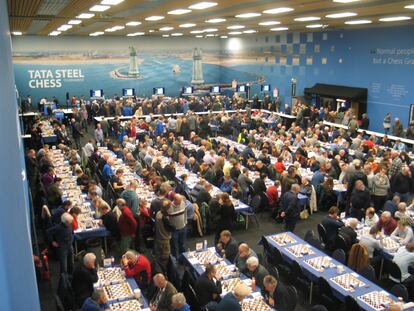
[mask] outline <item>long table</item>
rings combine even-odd
[[[316,248],[310,245],[299,237],[291,232],[286,232],[278,234],[265,236],[265,238],[270,245],[280,251],[285,261],[290,264],[295,261],[301,266],[305,275],[311,282],[310,290],[312,295],[313,285],[321,276],[327,280],[335,297],[344,302],[346,296],[352,296],[363,310],[378,311],[378,310],[360,298],[364,295],[375,295],[376,292],[386,295],[396,302],[398,298],[385,291],[374,283],[354,272],[354,271],[335,260]],[[341,282],[347,283],[346,278],[354,279],[361,283],[357,286],[348,289],[338,284]],[[327,262],[321,270],[315,268],[319,265],[314,263],[318,261],[321,256]],[[338,273],[338,266],[342,266],[343,270]],[[414,310],[414,307],[411,307],[403,310]],[[295,253],[301,253],[297,257]],[[316,267],[312,267],[311,261]]]

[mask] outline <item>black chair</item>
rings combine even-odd
[[[345,307],[346,311],[362,311],[362,310],[355,299],[351,296],[346,296],[345,299]]]
[[[320,300],[323,305],[326,306],[329,311],[337,310],[340,303],[333,295],[332,290],[327,280],[326,281],[323,277],[319,277],[318,282]]]
[[[310,310],[311,311],[328,311],[328,310],[325,306],[321,305],[317,305],[313,306]]]
[[[349,251],[351,247],[349,244],[341,234],[339,234],[336,236],[335,243],[335,247],[338,249],[343,249],[346,255]]]
[[[318,224],[317,226],[319,237],[320,240],[325,244],[325,248],[329,247],[329,241],[325,227],[321,224]]]
[[[309,240],[311,240],[315,238],[315,234],[313,230],[308,230],[305,235],[304,238],[305,241],[309,243]]]
[[[59,311],[65,311],[65,309],[61,300],[59,296],[57,295],[55,295],[56,306],[56,310]]]
[[[299,264],[298,262],[294,261],[291,265],[291,274],[289,275],[290,279],[290,283],[294,285],[299,288],[299,290],[303,292],[307,292],[309,289],[311,285],[310,281],[308,279],[305,275],[302,268]]]
[[[388,260],[386,260],[385,263],[385,271],[392,277],[398,281],[395,283],[401,283],[401,280],[402,276],[401,271],[398,265],[392,261]]]
[[[375,283],[376,281],[376,277],[375,270],[372,265],[367,265],[358,273],[362,276]]]
[[[405,303],[409,301],[409,296],[408,292],[407,287],[401,284],[396,284],[391,288],[390,293],[396,296],[397,297],[401,297]]]
[[[288,301],[289,303],[288,310],[294,311],[296,307],[298,299],[298,295],[297,290],[294,286],[289,286],[287,287],[287,291],[289,294]]]
[[[343,249],[336,249],[332,254],[332,258],[336,260],[345,265],[346,265],[346,255]]]

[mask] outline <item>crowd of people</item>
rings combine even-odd
[[[109,246],[120,262],[127,276],[133,277],[144,290],[151,302],[151,310],[187,310],[185,299],[166,278],[170,257],[178,259],[187,249],[186,241],[189,234],[214,233],[218,252],[236,265],[241,272],[254,279],[263,292],[266,301],[278,310],[289,310],[290,303],[283,283],[268,273],[251,248],[244,243],[238,245],[231,233],[240,219],[234,207],[234,199],[256,206],[256,212],[269,210],[279,220],[284,221],[286,231],[294,231],[302,211],[311,208],[312,200],[319,211],[330,211],[322,223],[328,232],[333,248],[338,232],[346,238],[349,245],[356,243],[355,229],[358,222],[364,222],[373,229],[359,241],[368,248],[370,257],[375,261],[374,250],[381,247],[374,238],[380,230],[404,244],[393,259],[400,267],[405,279],[409,278],[408,265],[414,261],[412,219],[408,211],[412,208],[414,162],[406,151],[412,147],[399,142],[357,132],[351,125],[347,130],[325,126],[321,121],[332,113],[304,104],[297,105],[297,121],[287,125],[278,115],[273,115],[251,108],[249,103],[238,99],[205,97],[198,100],[161,100],[156,99],[122,103],[120,98],[98,104],[98,113],[121,115],[124,106],[132,106],[134,116],[123,124],[118,118],[98,123],[90,140],[82,146],[80,138],[88,132],[88,114],[95,110],[94,106],[86,109],[83,102],[70,121],[71,135],[66,132],[65,124],[51,116],[44,120],[36,120],[32,127],[32,140],[26,158],[27,174],[32,195],[38,207],[37,212],[40,217],[44,203],[49,207],[50,215],[42,224],[46,241],[59,257],[61,272],[74,274],[72,285],[76,293],[77,305],[84,310],[94,310],[90,305],[105,305],[105,298],[102,292],[93,290],[93,284],[96,280],[95,258],[90,254],[85,255],[80,268],[73,268],[73,235],[80,210],[70,202],[62,200],[61,179],[54,173],[51,149],[41,141],[42,123],[51,122],[58,138],[57,147],[63,151],[78,184],[101,219],[101,223],[111,234]],[[205,273],[196,280],[195,289],[200,305],[212,310],[238,310],[235,306],[249,294],[249,289],[241,286],[220,300],[221,289],[220,280],[216,279],[214,266],[207,266]],[[113,168],[117,159],[122,160],[137,177],[136,181],[124,182],[124,170]],[[156,197],[150,202],[137,195],[138,181],[145,183]],[[252,107],[278,110],[280,105],[269,99],[260,103],[254,100]],[[228,145],[212,137],[218,134],[244,144],[243,149]],[[155,112],[166,113],[184,112],[183,116],[138,118]],[[199,176],[198,183],[190,188],[187,180],[191,172]],[[208,110],[224,110],[221,114],[208,114],[198,115],[193,111]],[[148,247],[153,251],[156,266],[143,254]],[[341,211],[352,218],[346,226],[340,219]],[[177,176],[176,165],[186,168],[188,174]],[[225,108],[243,108],[244,112],[226,113]],[[108,189],[113,189],[114,207],[108,199]],[[345,112],[343,118],[355,119],[351,110]],[[107,148],[115,157],[107,156],[98,146]],[[301,202],[298,198],[299,193],[307,197],[306,203]],[[342,191],[334,190],[337,184],[343,185]],[[253,180],[249,172],[257,172]],[[190,142],[195,148],[186,148]]]

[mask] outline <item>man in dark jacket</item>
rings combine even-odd
[[[263,285],[264,283],[265,300],[267,303],[279,311],[290,311],[289,306],[289,294],[286,287],[274,277],[270,275],[268,275],[264,278]]]
[[[350,217],[356,218],[360,220],[364,217],[366,209],[370,207],[370,201],[371,199],[370,194],[368,189],[361,180],[357,180],[355,183],[354,191],[353,189],[350,200]]]
[[[284,218],[285,226],[285,231],[289,231],[294,232],[294,231],[301,209],[297,195],[300,190],[300,186],[297,184],[293,184],[290,191],[286,192],[282,197],[281,204],[281,209],[282,211],[280,217]]]
[[[238,250],[238,243],[233,237],[232,239],[231,232],[228,230],[223,230],[220,234],[219,242],[218,243],[216,247],[216,251],[232,263],[233,263],[236,256],[237,256]]]
[[[346,243],[349,248],[354,244],[357,242],[357,234],[355,230],[356,230],[358,224],[358,220],[354,218],[350,218],[346,226],[340,228],[338,234],[340,234],[344,239]]]
[[[340,218],[338,214],[339,214],[339,209],[335,206],[334,206],[329,209],[328,215],[324,217],[321,223],[324,227],[327,233],[327,235],[329,243],[327,246],[329,249],[334,246],[335,240],[338,233],[338,230],[345,225]]]
[[[73,274],[72,285],[74,292],[75,299],[78,306],[82,306],[83,302],[92,295],[94,289],[92,285],[98,281],[98,277],[97,272],[95,266],[96,256],[92,253],[87,253],[83,258],[83,263],[76,268],[75,269]]]
[[[211,309],[215,309],[217,303],[220,299],[220,295],[222,292],[222,288],[221,283],[217,276],[217,270],[215,266],[208,264],[204,273],[200,275],[195,284],[195,291],[199,301],[200,305],[206,308]]]

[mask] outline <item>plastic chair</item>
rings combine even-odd
[[[339,304],[338,300],[334,298],[331,287],[330,286],[327,280],[326,281],[323,277],[319,277],[318,281],[319,293],[322,304],[327,307],[328,310],[337,310]]]
[[[324,243],[326,247],[328,246],[329,242],[326,229],[325,228],[322,224],[318,224],[317,227],[320,240]]]
[[[362,310],[355,299],[351,296],[346,296],[345,299],[345,309],[348,311],[360,311]]]
[[[345,253],[346,254],[348,253],[351,247],[346,241],[344,237],[340,234],[339,233],[336,237],[335,242],[335,248],[340,249],[342,249]]]
[[[396,296],[396,297],[400,297],[405,301],[403,302],[408,302],[409,300],[409,296],[408,292],[407,287],[401,284],[396,284],[391,288],[390,293]]]
[[[393,281],[399,283],[401,283],[402,274],[400,269],[398,265],[392,261],[388,260],[386,260],[385,263],[385,268],[386,270],[392,278]]]
[[[332,254],[332,258],[338,261],[342,264],[346,265],[346,255],[343,249],[336,249]]]
[[[311,285],[309,280],[308,279],[305,275],[302,268],[297,261],[293,261],[291,265],[291,274],[289,275],[291,283],[298,287],[301,291],[305,292],[309,289]]]
[[[359,274],[362,276],[375,283],[376,281],[375,269],[370,265],[368,265],[366,266],[360,270]]]
[[[288,285],[287,290],[289,294],[289,303],[288,310],[290,310],[294,311],[296,307],[298,299],[298,295],[297,290],[294,286],[289,286]]]

